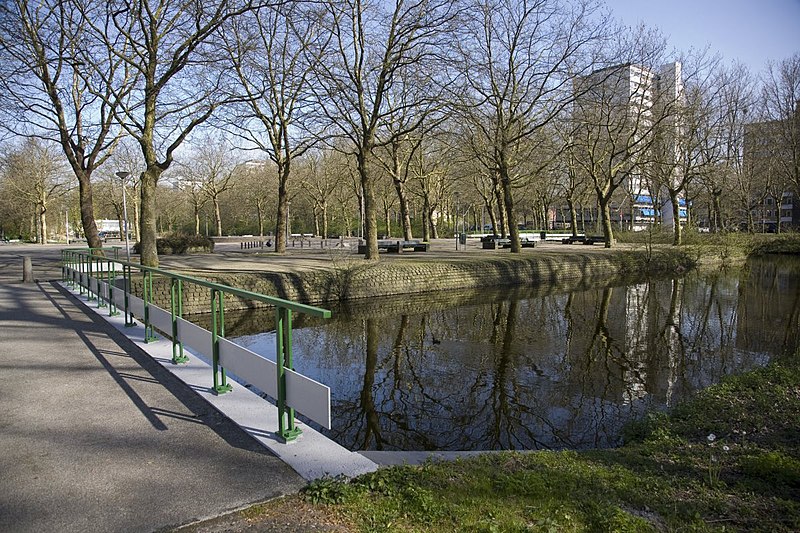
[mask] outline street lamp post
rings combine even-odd
[[[458,229],[458,222],[459,202],[460,194],[457,190],[454,195],[455,197],[455,214],[453,222],[455,237],[456,250],[459,250],[459,239],[460,237]]]
[[[130,254],[128,238],[128,220],[127,216],[126,195],[126,181],[130,174],[129,172],[124,171],[120,171],[115,174],[122,180],[123,204],[124,230],[125,238],[126,258],[129,263],[130,261]]]

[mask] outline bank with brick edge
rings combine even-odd
[[[547,253],[478,257],[473,256],[467,259],[436,259],[419,256],[412,261],[383,261],[377,262],[357,261],[343,265],[331,264],[330,269],[292,272],[246,271],[202,272],[180,271],[185,274],[234,287],[303,303],[318,304],[433,292],[523,286],[546,286],[566,290],[602,285],[635,278],[683,272],[695,266],[696,260],[681,249],[665,247],[648,250],[594,250],[590,252],[560,253]],[[210,312],[210,297],[208,289],[188,284],[183,288],[184,314]],[[169,285],[166,279],[154,278],[154,304],[169,309]],[[256,303],[231,297],[226,299],[226,310],[257,308]],[[132,285],[134,293],[141,294],[141,279],[135,279]]]

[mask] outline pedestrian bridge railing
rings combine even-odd
[[[155,329],[172,341],[172,363],[187,364],[188,358],[184,353],[184,344],[211,361],[214,394],[223,394],[233,389],[226,376],[228,371],[258,388],[274,399],[278,409],[278,436],[286,442],[296,439],[301,433],[295,422],[295,410],[330,430],[331,422],[329,387],[294,371],[292,348],[292,313],[303,313],[314,317],[329,318],[332,314],[328,310],[215,283],[185,275],[119,259],[119,249],[105,250],[83,248],[62,250],[62,280],[97,304],[98,308],[107,307],[109,315],[124,313],[126,327],[135,325],[134,316],[143,322],[144,328],[144,342],[156,341]],[[225,300],[226,294],[275,307],[276,358],[274,362],[225,338]],[[210,297],[211,330],[204,329],[183,318],[183,289],[186,284],[194,284],[208,289]],[[153,302],[153,276],[169,279],[169,310],[158,307]],[[131,293],[133,276],[142,276],[142,298]]]

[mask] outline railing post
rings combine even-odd
[[[90,252],[87,258],[88,269],[87,278],[87,297],[89,302],[95,299],[92,293],[92,282],[91,278],[93,277],[93,260],[92,256]]]
[[[97,297],[97,306],[98,308],[106,306],[106,301],[104,297],[104,293],[102,283],[105,277],[104,259],[99,258],[95,258],[96,277]]]
[[[84,295],[84,286],[83,281],[86,268],[85,265],[85,257],[82,253],[78,255],[79,269],[79,291],[80,295]]]
[[[129,308],[129,295],[131,288],[131,268],[130,264],[125,264],[123,267],[123,285],[124,295],[123,297],[124,301],[125,327],[131,327],[135,325],[135,323],[132,318]]]
[[[213,375],[213,390],[218,395],[223,394],[232,390],[232,386],[227,383],[227,377],[224,368],[219,365],[219,338],[224,336],[224,297],[221,291],[211,288],[212,336],[212,353]]]
[[[97,295],[97,308],[105,307],[106,305],[103,293],[102,283],[104,279],[105,275],[103,265],[105,261],[99,258],[95,258],[97,275],[96,279]]]
[[[178,338],[178,318],[182,318],[182,279],[171,278],[170,298],[171,302],[172,338],[172,360],[173,364],[184,364],[188,362],[188,358],[184,353],[183,343]]]
[[[144,320],[144,342],[148,343],[157,339],[153,332],[153,328],[149,320],[149,305],[152,299],[152,272],[148,270],[144,270],[143,282]]]
[[[73,279],[73,289],[76,288],[76,284],[79,287],[81,283],[80,270],[80,256],[77,251],[72,254],[72,259],[73,271],[72,275]]]
[[[295,440],[303,432],[295,426],[294,410],[286,405],[286,378],[285,371],[292,368],[292,357],[291,310],[279,305],[276,309],[276,335],[277,349],[276,353],[277,373],[277,385],[278,395],[277,402],[279,421],[278,434],[286,443]]]
[[[119,315],[118,309],[114,300],[114,284],[116,280],[116,273],[115,262],[109,259],[108,264],[108,272],[107,279],[109,311],[109,316],[115,316]]]

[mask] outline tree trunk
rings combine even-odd
[[[413,240],[413,232],[410,217],[408,197],[407,196],[404,183],[396,178],[393,178],[395,188],[399,202],[399,207],[403,236],[405,240]]]
[[[94,215],[92,187],[90,181],[90,175],[83,171],[76,173],[79,183],[79,205],[82,227],[87,241],[87,245],[91,248],[102,248],[102,240],[100,239]]]
[[[43,197],[40,204],[38,226],[39,224],[41,235],[40,244],[47,244],[47,228],[46,211],[47,211],[45,199]]]
[[[431,207],[428,215],[428,219],[430,226],[430,234],[432,239],[438,239],[439,237],[438,232],[438,228],[433,216],[435,209]]]
[[[216,234],[218,237],[222,237],[222,226],[220,208],[218,197],[214,195],[213,201],[215,218]]]
[[[430,229],[431,225],[429,222],[429,213],[430,209],[428,200],[427,195],[423,197],[422,218],[423,241],[427,242],[431,240]]]
[[[494,192],[496,197],[496,201],[498,208],[497,212],[498,217],[500,236],[504,238],[507,236],[507,223],[506,212],[504,206],[504,201],[499,183],[495,188]],[[494,233],[497,234],[498,227],[496,225]]]
[[[287,216],[289,207],[288,202],[288,198],[287,183],[290,171],[289,164],[280,159],[277,163],[278,169],[278,204],[275,237],[275,252],[281,254],[285,253],[286,249],[287,232],[288,228],[287,223]]]
[[[570,214],[570,223],[571,233],[573,237],[577,237],[577,213],[574,201],[570,198],[567,198],[567,201]]]
[[[605,248],[611,248],[613,241],[613,232],[610,208],[611,195],[610,197],[610,193],[608,197],[601,197],[599,200],[600,213],[602,228],[605,239]]]
[[[721,196],[721,192],[713,191],[712,194],[712,207],[714,215],[713,221],[714,223],[714,229],[715,233],[720,231],[724,226],[724,222],[722,217]]]
[[[673,220],[673,246],[680,246],[682,243],[682,228],[680,222],[680,208],[678,194],[669,189],[669,191]]]
[[[141,263],[146,266],[158,267],[159,263],[156,244],[157,234],[157,210],[156,206],[157,186],[158,181],[163,171],[158,165],[149,165],[141,177],[140,230],[140,247]]]
[[[511,243],[511,253],[520,253],[521,249],[519,237],[519,229],[516,222],[511,182],[507,164],[503,161],[503,157],[501,153],[501,159],[499,167],[501,184],[503,195],[503,203],[506,212],[509,231],[509,236]]]
[[[368,168],[368,162],[370,155],[370,150],[363,147],[357,157],[357,162],[359,175],[363,196],[364,216],[363,223],[366,246],[365,260],[379,260],[379,255],[377,239],[377,203],[375,197],[373,180]]]

